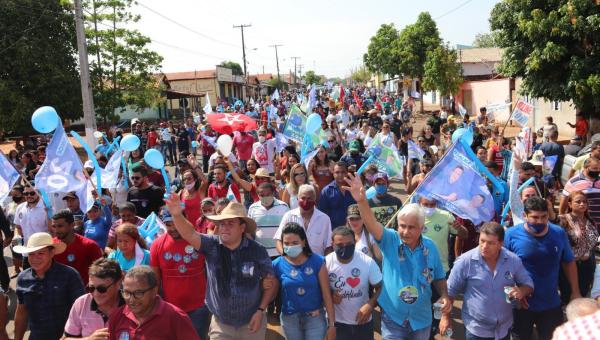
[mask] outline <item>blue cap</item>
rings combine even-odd
[[[169,211],[165,208],[163,210],[162,208],[160,215],[160,219],[164,222],[172,222],[173,220],[173,218]]]

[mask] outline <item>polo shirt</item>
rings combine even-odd
[[[75,337],[87,337],[94,333],[96,330],[107,327],[109,316],[105,315],[98,309],[98,305],[93,298],[92,294],[88,293],[77,298],[71,308],[67,322],[64,331],[68,336]],[[118,306],[123,306],[125,302],[119,293],[119,302]]]
[[[598,225],[600,222],[600,179],[592,180],[588,179],[582,172],[581,174],[575,176],[568,180],[563,189],[563,196],[568,197],[572,191],[581,191],[585,194],[588,201],[588,212],[593,221]]]
[[[74,241],[68,244],[64,252],[53,257],[55,261],[72,267],[78,271],[85,285],[87,285],[89,278],[89,274],[88,274],[90,265],[97,259],[103,257],[103,252],[99,247],[96,242],[80,235],[74,233]],[[55,242],[61,241],[55,237]]]
[[[516,254],[522,261],[527,271],[533,280],[535,287],[533,294],[528,300],[529,306],[529,310],[536,312],[549,310],[560,306],[561,301],[557,290],[558,284],[559,269],[563,262],[572,262],[574,258],[567,235],[562,228],[553,224],[548,224],[548,231],[544,236],[536,237],[531,234],[525,229],[524,224],[520,224],[510,228],[506,232],[504,242],[504,247]]]
[[[16,291],[18,303],[24,305],[27,311],[29,328],[31,333],[29,339],[33,340],[58,339],[62,337],[65,325],[72,305],[77,298],[84,294],[84,285],[79,275],[75,269],[54,261],[43,278],[39,278],[33,269],[29,268],[21,272],[17,278]]]
[[[534,288],[533,281],[527,272],[520,258],[515,254],[504,248],[501,249],[494,272],[490,271],[488,265],[482,257],[479,248],[474,248],[460,256],[455,262],[447,283],[449,296],[455,299],[460,295],[464,295],[461,313],[465,325],[469,332],[479,337],[501,339],[506,336],[513,322],[513,309],[511,303],[506,303],[504,290],[505,286],[525,285]]]
[[[200,234],[201,240],[200,252],[205,255],[207,275],[207,284],[206,303],[209,311],[223,323],[237,328],[247,324],[259,307],[263,292],[261,282],[268,275],[274,275],[274,271],[266,249],[254,241],[244,237],[236,249],[231,250],[222,245],[219,237],[210,235]]]
[[[116,228],[120,226],[120,225],[124,223],[122,219],[119,219],[114,222],[113,222],[108,234],[110,240],[111,239],[116,239]],[[135,217],[136,220],[134,224],[138,227],[140,227],[145,221],[145,219],[138,216]]]
[[[265,208],[260,201],[251,204],[248,210],[248,217],[256,221],[257,225],[256,237],[255,240],[267,249],[268,254],[272,257],[279,255],[276,249],[275,242],[273,238],[278,228],[285,213],[289,211],[288,205],[284,202],[277,199],[274,199],[272,206],[268,208]]]
[[[24,202],[18,205],[15,212],[14,224],[20,226],[23,234],[24,244],[26,244],[31,235],[38,232],[48,232],[47,215],[42,201],[40,198],[36,205],[32,207],[29,207],[27,202]]]
[[[135,339],[200,339],[192,324],[191,320],[185,312],[169,303],[162,300],[160,296],[156,296],[155,305],[151,315],[139,325],[135,316],[126,304],[111,314],[108,324],[109,332],[111,340]]]
[[[304,228],[309,246],[314,253],[324,256],[325,249],[331,246],[332,242],[332,229],[329,217],[318,209],[315,208],[307,227]],[[300,212],[300,207],[288,211],[284,216],[273,238],[275,240],[281,240],[281,236],[283,229],[287,223],[292,222],[296,223],[304,227],[305,226],[305,222]]]
[[[342,193],[335,180],[322,189],[318,204],[318,208],[331,218],[331,227],[335,229],[336,227],[346,225],[347,208],[351,205],[356,203],[356,202],[349,191]]]
[[[188,313],[204,306],[206,287],[205,260],[204,256],[194,249],[188,242],[183,239],[175,239],[168,234],[165,234],[153,242],[150,251],[150,265],[160,270],[163,298],[168,302],[180,308],[184,311]]]
[[[435,245],[431,239],[423,236],[419,244],[413,251],[401,241],[400,237],[396,231],[388,228],[383,228],[383,234],[381,240],[377,241],[383,255],[382,271],[383,275],[383,287],[378,302],[382,309],[394,322],[401,325],[408,321],[411,328],[415,331],[431,326],[432,321],[431,286],[432,281],[445,279],[445,272]]]

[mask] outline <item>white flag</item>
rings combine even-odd
[[[208,92],[206,94],[206,103],[204,107],[203,108],[204,112],[208,114],[209,113],[213,113]]]
[[[279,100],[280,98],[279,92],[278,89],[275,89],[274,93],[272,94],[272,98],[270,99],[275,100]]]
[[[119,150],[113,154],[105,167],[101,172],[101,183],[103,188],[111,189],[116,188],[119,183],[119,175],[121,167],[121,159],[123,156],[123,151]]]
[[[227,192],[226,197],[230,202],[238,202],[236,197],[233,191],[232,192],[232,187],[230,184]]]
[[[463,117],[467,114],[467,110],[459,103],[458,104],[459,114]]]

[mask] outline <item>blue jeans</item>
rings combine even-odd
[[[470,332],[465,328],[465,336],[466,340],[495,340],[495,338],[493,337],[487,338],[489,337],[480,337],[475,335]],[[509,331],[505,337],[500,339],[501,340],[510,340],[510,333]]]
[[[307,313],[303,313],[301,312],[289,315],[281,313],[280,317],[281,325],[287,340],[303,340],[324,339],[327,329],[327,324],[324,311],[320,310],[319,316],[312,316]]]
[[[197,309],[187,313],[192,322],[194,328],[198,334],[201,339],[207,339],[208,330],[210,325],[211,315],[206,305],[198,308]]]
[[[369,322],[361,325],[351,325],[337,322],[335,323],[336,329],[336,339],[341,340],[373,340],[374,338],[373,319]]]
[[[383,340],[428,340],[430,335],[431,327],[429,326],[419,330],[413,330],[408,322],[402,325],[398,324],[389,317],[384,311],[381,315],[381,332]]]

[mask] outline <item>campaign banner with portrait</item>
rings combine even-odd
[[[306,127],[306,122],[307,118],[300,110],[295,104],[292,104],[285,126],[283,130],[283,135],[287,136],[290,139],[298,143],[302,143],[304,138]]]
[[[492,220],[495,212],[493,198],[486,183],[486,179],[480,174],[474,161],[465,150],[463,143],[455,143],[447,152],[445,156],[438,162],[415,192],[415,195],[428,197],[436,200],[439,208],[449,211],[465,219],[471,220],[475,225]]]

